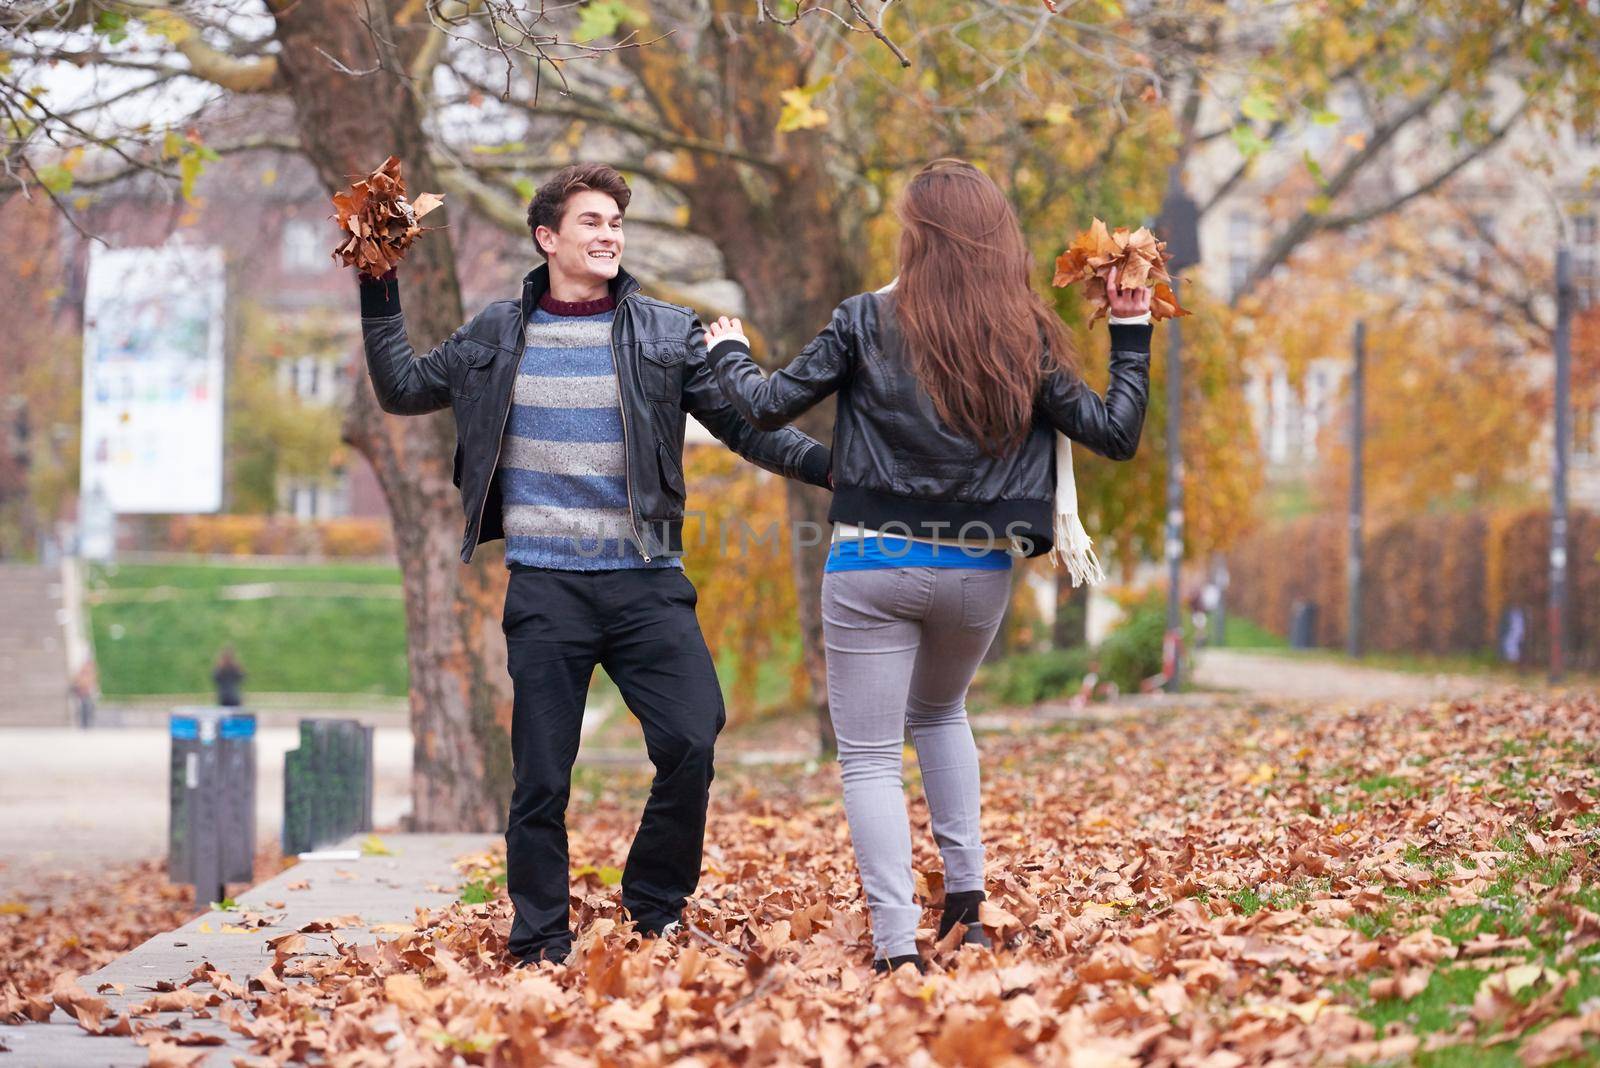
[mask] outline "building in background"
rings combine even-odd
[[[1512,327],[1515,314],[1533,314],[1547,327],[1554,322],[1553,250],[1564,235],[1571,249],[1579,310],[1600,303],[1600,192],[1593,180],[1600,167],[1600,147],[1595,137],[1564,129],[1554,138],[1527,123],[1486,154],[1465,167],[1430,198],[1420,198],[1401,210],[1423,219],[1428,211],[1458,219],[1442,246],[1460,285],[1472,287],[1475,274],[1497,270],[1506,287],[1523,287],[1507,293],[1505,345],[1524,352],[1529,374],[1543,381],[1554,374],[1548,346],[1539,351]],[[1278,204],[1299,204],[1298,194],[1282,196],[1284,189],[1304,191],[1306,154],[1321,159],[1333,143],[1359,129],[1348,119],[1338,125],[1310,126],[1294,139],[1274,143],[1202,219],[1203,261],[1200,270],[1208,289],[1235,299],[1282,221],[1273,214]],[[1343,418],[1347,377],[1351,367],[1349,333],[1327,338],[1328,354],[1308,361],[1297,385],[1284,361],[1269,352],[1252,354],[1246,397],[1268,467],[1269,483],[1281,485],[1304,481],[1318,462],[1329,426]],[[1390,165],[1376,169],[1350,195],[1356,204],[1382,202],[1415,186],[1415,174],[1455,148],[1439,130],[1418,130],[1389,150]],[[1573,506],[1600,510],[1600,398],[1576,396],[1574,410],[1570,492]],[[1227,139],[1220,139],[1200,154],[1191,192],[1202,197],[1228,179],[1240,158]],[[1549,250],[1535,272],[1504,272],[1506,250]],[[1530,473],[1530,485],[1548,484],[1552,443],[1547,432]],[[1356,100],[1330,102],[1330,108],[1347,117],[1362,114]],[[1352,286],[1382,286],[1383,280],[1370,271],[1351,280]],[[1530,164],[1539,158],[1551,161],[1548,169]]]

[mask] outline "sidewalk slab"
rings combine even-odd
[[[461,879],[452,866],[459,857],[487,850],[500,836],[485,834],[394,834],[379,837],[393,855],[365,855],[356,859],[302,861],[237,897],[238,910],[210,912],[171,932],[159,935],[98,971],[80,978],[80,985],[91,994],[103,983],[122,984],[124,989],[103,994],[114,1016],[149,998],[158,980],[181,984],[202,961],[208,961],[242,986],[272,962],[266,941],[318,920],[355,916],[361,920],[327,934],[306,934],[312,954],[319,945],[331,952],[333,933],[343,942],[371,942],[395,935],[370,931],[374,925],[412,922],[417,908],[438,908],[455,900]],[[0,1043],[12,1051],[0,1054],[0,1068],[132,1068],[148,1064],[147,1051],[129,1038],[91,1036],[58,1009],[49,1023],[0,1027]],[[184,1013],[145,1017],[146,1022],[166,1024],[177,1018],[182,1030],[222,1035],[226,1041],[200,1063],[208,1067],[230,1065],[234,1057],[249,1054],[249,1040],[228,1030],[218,1019],[198,1020]],[[279,918],[270,927],[230,933],[225,927],[238,927],[246,910]],[[332,849],[357,850],[365,836],[358,835]],[[284,908],[268,908],[268,901],[283,902]],[[212,989],[203,983],[192,988],[203,993]],[[291,890],[290,886],[309,882],[307,889]]]

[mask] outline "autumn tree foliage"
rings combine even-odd
[[[8,316],[8,327],[0,333],[0,557],[30,554],[73,496],[78,474],[77,421],[80,402],[81,350],[68,305],[60,244],[55,240],[58,219],[49,203],[18,202],[0,211],[0,255],[7,266],[0,273],[0,306],[27,312]]]
[[[1523,501],[1531,465],[1542,453],[1542,433],[1549,420],[1551,396],[1540,362],[1550,360],[1549,349],[1529,348],[1527,335],[1485,308],[1458,300],[1450,289],[1430,284],[1422,271],[1428,257],[1454,254],[1416,243],[1414,231],[1423,217],[1411,213],[1370,227],[1362,236],[1318,240],[1293,262],[1293,272],[1263,288],[1240,306],[1254,320],[1257,350],[1282,361],[1292,389],[1300,390],[1311,367],[1321,361],[1340,375],[1341,396],[1319,438],[1314,480],[1319,504],[1330,512],[1344,509],[1349,487],[1348,370],[1355,322],[1367,322],[1365,494],[1369,517],[1376,526],[1409,513]],[[1351,279],[1372,279],[1370,284],[1351,286]]]

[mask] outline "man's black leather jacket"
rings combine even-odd
[[[825,487],[830,450],[795,429],[756,430],[729,405],[708,367],[703,326],[692,310],[647,297],[632,276],[620,271],[611,288],[617,302],[611,337],[624,430],[628,491],[635,537],[646,558],[681,554],[685,487],[681,465],[687,412],[738,454],[769,471]],[[453,479],[461,494],[466,523],[461,555],[468,562],[478,544],[504,537],[497,463],[524,346],[525,325],[549,283],[547,266],[542,265],[525,276],[520,300],[495,301],[420,359],[408,341],[395,280],[361,281],[362,328],[367,364],[379,404],[386,413],[415,415],[452,407],[457,429]]]
[[[743,416],[760,429],[779,428],[832,393],[838,393],[833,452],[831,521],[914,537],[1004,540],[1010,534],[1028,543],[1028,556],[1048,552],[1053,542],[1054,432],[1114,460],[1132,459],[1137,449],[1148,397],[1151,325],[1111,325],[1110,384],[1103,400],[1076,375],[1056,369],[1046,375],[1036,400],[1033,424],[1021,448],[999,458],[983,451],[976,443],[946,428],[904,359],[887,291],[850,297],[837,307],[828,326],[784,368],[766,377],[739,340],[720,340],[709,356],[724,393]]]

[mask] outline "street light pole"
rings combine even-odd
[[[1362,654],[1362,593],[1364,498],[1363,468],[1364,444],[1365,339],[1366,333],[1364,320],[1355,324],[1353,345],[1354,367],[1352,376],[1350,437],[1351,457],[1348,533],[1349,540],[1347,562],[1348,598],[1347,627],[1347,654],[1358,659]]]
[[[1183,497],[1183,462],[1181,446],[1181,374],[1179,321],[1175,316],[1168,325],[1169,342],[1166,357],[1167,391],[1167,508],[1164,553],[1168,566],[1168,592],[1165,670],[1165,690],[1177,693],[1183,683],[1181,578],[1184,532]],[[1152,229],[1166,242],[1166,263],[1175,302],[1180,289],[1178,272],[1200,262],[1198,205],[1184,192],[1180,165],[1171,165],[1161,211]]]
[[[1550,647],[1549,678],[1552,683],[1559,683],[1564,676],[1567,634],[1566,617],[1568,574],[1568,518],[1567,514],[1568,454],[1570,435],[1571,316],[1573,301],[1570,252],[1564,243],[1558,247],[1556,259],[1557,318],[1555,335],[1554,430],[1555,440],[1552,491],[1549,563],[1549,629]]]
[[[1180,352],[1181,336],[1178,318],[1169,321],[1166,376],[1167,402],[1167,475],[1165,555],[1168,566],[1167,640],[1170,663],[1166,687],[1169,693],[1180,690],[1183,668],[1182,638],[1181,569],[1184,533],[1183,496],[1183,461],[1181,445],[1181,365]],[[1170,283],[1176,301],[1179,293],[1179,281],[1175,273]]]

